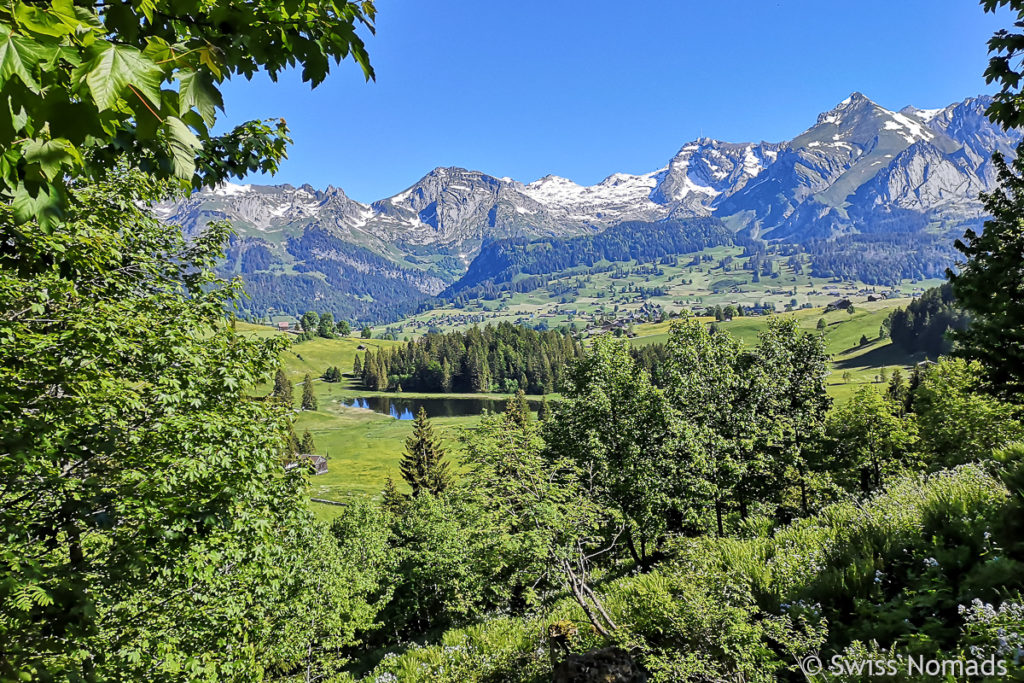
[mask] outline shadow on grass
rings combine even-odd
[[[892,365],[913,365],[928,358],[924,352],[908,354],[893,344],[887,344],[851,358],[836,360],[834,364],[836,369],[845,370],[867,367],[880,367]],[[843,352],[840,356],[856,351],[859,347],[853,347]]]

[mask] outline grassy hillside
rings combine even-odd
[[[375,336],[388,334],[401,338],[420,335],[432,329],[446,331],[489,322],[495,323],[505,321],[532,326],[576,325],[581,330],[596,324],[602,319],[626,319],[642,317],[645,306],[667,311],[703,312],[706,307],[720,305],[763,306],[778,312],[824,306],[840,297],[848,297],[858,304],[872,294],[895,292],[904,296],[917,295],[940,281],[904,282],[893,288],[810,276],[807,254],[792,257],[800,263],[791,264],[789,257],[773,256],[770,274],[755,275],[741,247],[714,247],[698,253],[680,256],[672,263],[627,261],[595,264],[593,268],[579,267],[550,276],[545,286],[525,292],[502,292],[493,299],[476,298],[459,305],[443,305],[389,325],[372,328]]]
[[[907,369],[925,358],[923,354],[908,355],[893,345],[889,339],[879,337],[880,329],[885,319],[894,308],[906,306],[912,299],[904,298],[866,302],[856,302],[852,314],[843,309],[826,313],[823,308],[801,309],[788,314],[796,318],[800,328],[809,331],[817,331],[818,320],[824,319],[826,324],[824,332],[828,352],[833,355],[833,373],[829,381],[829,392],[836,400],[845,400],[863,385],[882,382],[883,373],[887,378],[895,368]],[[748,344],[756,343],[758,333],[766,326],[768,318],[763,316],[738,317],[718,324],[719,328]],[[669,322],[636,325],[634,329],[637,335],[630,342],[636,345],[663,343],[668,339]],[[860,342],[862,336],[867,336],[869,343],[862,346]]]
[[[356,354],[366,353],[361,348],[376,350],[380,348],[398,346],[400,342],[375,339],[362,339],[354,337],[340,337],[335,339],[318,338],[293,344],[282,356],[283,368],[292,381],[299,381],[307,372],[318,378],[328,366],[337,366],[345,373],[351,372]],[[296,335],[279,331],[271,327],[238,321],[235,326],[238,331],[259,336],[283,336],[295,341],[299,338]]]

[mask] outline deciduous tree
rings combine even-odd
[[[222,225],[186,244],[178,228],[159,224],[141,207],[160,195],[148,177],[128,172],[115,179],[72,189],[65,229],[50,231],[14,228],[9,207],[0,207],[0,221],[8,240],[0,257],[0,477],[0,527],[5,531],[0,550],[0,675],[76,680],[183,677],[195,680],[258,678],[272,655],[272,613],[294,575],[281,557],[281,531],[307,520],[299,479],[282,471],[288,420],[279,404],[250,397],[256,384],[272,377],[285,341],[237,335],[225,321],[223,310],[239,293],[236,285],[218,280],[211,272],[229,233]],[[237,615],[247,614],[243,630]]]
[[[328,312],[321,315],[317,324],[317,334],[321,337],[331,339],[335,337],[335,326],[333,316],[334,315]]]
[[[359,63],[368,79],[374,76],[357,26],[372,31],[375,12],[372,2],[313,0],[290,3],[268,0],[240,3],[223,0],[157,0],[139,4],[74,3],[68,2],[10,3],[0,8],[0,38],[4,55],[0,78],[7,114],[0,125],[0,193],[13,211],[10,219],[21,224],[33,219],[53,227],[66,215],[69,186],[86,178],[95,179],[125,162],[156,177],[198,187],[253,172],[274,172],[284,157],[288,138],[285,122],[245,122],[220,135],[212,134],[218,111],[224,107],[220,89],[223,81],[265,70],[274,80],[284,69],[301,64],[303,79],[317,86],[327,75],[332,62],[349,56]]]

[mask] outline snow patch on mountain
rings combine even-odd
[[[651,191],[658,185],[658,176],[666,169],[661,169],[641,176],[621,173],[612,174],[596,185],[582,186],[569,179],[552,175],[546,176],[523,187],[523,194],[546,206],[571,205],[596,205],[604,203],[639,202],[648,201]]]

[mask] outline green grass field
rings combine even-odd
[[[400,342],[376,339],[362,339],[354,337],[341,337],[333,339],[318,338],[296,343],[298,336],[279,331],[270,327],[238,321],[235,329],[246,334],[264,337],[286,337],[294,342],[282,355],[283,368],[291,381],[300,381],[307,372],[317,378],[330,366],[337,366],[345,373],[351,373],[356,355],[366,353],[358,347],[375,351],[380,348],[399,346]]]
[[[282,355],[284,372],[295,384],[296,410],[302,393],[301,383],[306,373],[312,376],[318,411],[297,411],[295,427],[298,434],[309,429],[320,453],[329,456],[329,473],[311,478],[310,497],[342,502],[353,496],[377,496],[389,475],[402,487],[398,467],[405,441],[412,431],[412,422],[340,404],[346,398],[394,393],[368,392],[357,387],[352,380],[330,384],[319,379],[326,368],[334,365],[349,374],[356,354],[383,347],[396,346],[402,342],[350,338],[316,339],[292,344]],[[791,311],[801,329],[816,332],[819,318],[826,321],[824,332],[828,350],[833,356],[833,369],[827,389],[836,401],[847,400],[860,386],[879,385],[894,368],[907,368],[924,357],[908,357],[879,336],[881,324],[894,307],[907,305],[909,298],[869,302],[856,300],[854,314],[841,310],[825,313],[821,307]],[[431,421],[451,453],[456,451],[460,433],[477,425],[480,416],[436,418]],[[769,318],[764,316],[749,316],[719,323],[720,328],[748,344],[753,344]],[[637,346],[667,341],[670,322],[636,324],[631,342]],[[239,322],[236,328],[248,334],[267,336],[286,334],[268,327]],[[317,515],[327,520],[338,514],[341,507],[310,503]],[[444,398],[507,398],[502,394],[448,395]],[[437,398],[435,394],[408,393],[401,394],[405,398]],[[859,343],[863,335],[870,340],[866,345]]]
[[[375,350],[380,347],[397,346],[399,342],[350,338],[325,339],[319,338],[292,344],[282,355],[282,368],[294,384],[295,430],[300,436],[306,429],[312,434],[318,453],[328,456],[328,473],[310,477],[309,497],[341,502],[354,496],[378,496],[388,476],[394,479],[401,490],[404,486],[398,469],[406,438],[412,433],[412,423],[363,409],[343,406],[341,401],[347,398],[378,395],[395,396],[386,392],[369,392],[356,387],[351,379],[337,383],[324,382],[319,378],[327,367],[335,365],[350,374],[355,355],[365,353],[360,346]],[[430,421],[450,453],[455,453],[461,431],[479,423],[480,416],[434,418]],[[318,407],[316,411],[298,411],[303,390],[302,381],[307,373],[311,375]],[[235,329],[246,334],[261,336],[285,335],[294,341],[298,338],[268,327],[238,322]],[[311,502],[311,507],[318,516],[328,520],[340,513],[341,507]],[[482,398],[507,399],[505,394],[446,394],[445,399]],[[437,398],[434,394],[405,392],[403,398]],[[264,393],[270,390],[269,384],[258,388]]]

